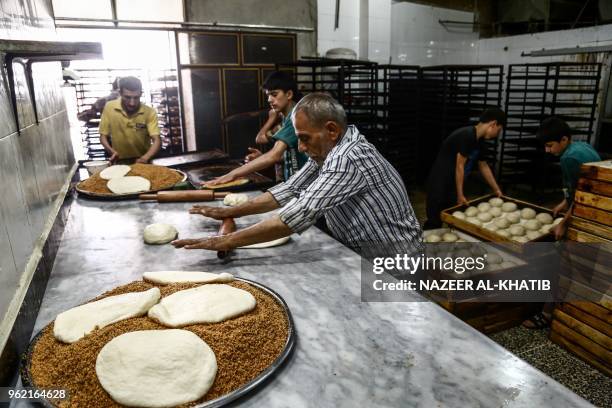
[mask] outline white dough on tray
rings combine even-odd
[[[142,275],[144,280],[153,283],[164,285],[175,283],[223,283],[233,281],[234,279],[233,275],[223,272],[219,274],[207,272],[193,271],[154,271],[152,272],[146,272]]]

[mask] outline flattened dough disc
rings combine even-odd
[[[131,167],[127,165],[114,165],[104,169],[100,172],[99,176],[103,179],[109,180],[115,178],[122,177],[129,173],[131,169]]]
[[[150,181],[145,178],[138,176],[127,176],[123,177],[114,178],[108,181],[107,186],[114,194],[129,194],[142,192],[149,191],[151,186]]]
[[[186,271],[157,271],[153,272],[145,272],[142,278],[146,281],[163,285],[175,283],[220,283],[233,281],[234,279],[233,275],[225,272],[218,274],[208,272]]]

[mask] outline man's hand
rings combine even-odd
[[[553,216],[556,217],[560,211],[561,212],[567,210],[567,202],[568,201],[564,200],[562,202],[553,208]]]
[[[232,210],[229,208],[218,207],[206,206],[194,205],[189,211],[190,214],[199,214],[213,219],[222,220],[226,218],[230,218],[233,216],[229,212]]]
[[[201,183],[204,186],[214,185],[228,183],[235,180],[236,178],[231,172],[223,176],[218,177],[212,180]]]
[[[227,235],[222,236],[215,236],[207,238],[193,239],[184,239],[172,241],[171,243],[175,248],[196,249],[203,249],[215,251],[228,251],[233,249],[229,244],[229,240]]]
[[[110,156],[109,160],[111,163],[115,163],[119,158],[119,153],[113,149],[111,157]]]
[[[249,154],[246,155],[244,160],[246,164],[247,163],[254,160],[262,155],[263,154],[259,149],[248,147]]]
[[[462,195],[457,197],[457,204],[460,205],[469,205],[469,203],[465,196]]]
[[[141,157],[137,159],[136,159],[135,163],[147,164],[149,161],[149,159],[144,156]]]
[[[553,232],[554,234],[555,240],[561,240],[565,235],[567,230],[567,226],[565,220],[563,220],[553,228]]]
[[[499,189],[498,189],[494,191],[494,193],[497,197],[501,198],[503,195],[502,191]]]

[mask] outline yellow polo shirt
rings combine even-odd
[[[160,132],[158,124],[157,114],[154,109],[141,103],[138,111],[130,117],[123,109],[121,103],[121,98],[107,102],[103,110],[99,129],[99,134],[110,135],[112,139],[111,143],[114,150],[118,152],[120,159],[138,158],[145,154],[149,149],[151,145],[151,136],[159,136]]]

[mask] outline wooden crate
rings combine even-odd
[[[441,220],[457,229],[484,240],[493,242],[511,250],[517,253],[523,253],[525,249],[526,245],[506,237],[500,235],[493,231],[489,230],[453,216],[452,213],[456,211],[464,211],[468,206],[464,205],[456,205],[456,206],[443,210],[441,214]],[[520,208],[533,208],[537,213],[541,212],[550,214],[552,217],[552,211],[553,210],[506,196],[500,197],[505,201],[514,202]],[[483,202],[487,202],[496,195],[489,194],[470,201],[469,206],[476,206]],[[553,236],[551,232],[542,236],[535,240],[530,241],[527,243],[553,241]]]
[[[564,276],[560,276],[559,286],[566,296],[573,299],[558,305],[553,314],[553,321],[551,326],[550,339],[608,375],[612,376],[612,207],[612,161],[584,164],[581,168],[582,177],[578,182],[573,211],[569,224],[567,239],[576,242],[595,245],[568,245],[568,251],[563,256],[562,265],[572,270]]]

